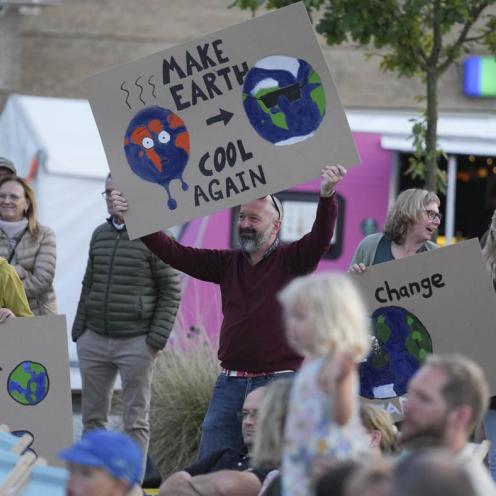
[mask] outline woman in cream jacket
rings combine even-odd
[[[22,282],[32,311],[34,315],[57,314],[55,294],[53,288],[56,259],[56,251],[55,234],[50,228],[40,225],[37,220],[34,192],[29,184],[23,179],[16,176],[8,176],[0,179],[0,256],[6,259],[14,267]]]

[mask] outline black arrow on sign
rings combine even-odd
[[[226,126],[233,116],[234,114],[221,108],[219,109],[220,113],[211,117],[206,120],[206,124],[209,126],[218,122],[219,122],[223,121],[225,126]]]

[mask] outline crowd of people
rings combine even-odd
[[[278,240],[285,210],[274,194],[241,205],[237,225],[241,248],[233,250],[210,250],[184,246],[163,231],[129,241],[124,219],[129,204],[108,175],[104,192],[109,218],[93,232],[72,339],[76,342],[82,378],[83,438],[59,455],[69,463],[68,495],[115,496],[138,494],[144,477],[148,445],[151,378],[156,354],[166,345],[180,301],[179,272],[220,285],[223,318],[218,352],[221,368],[202,427],[197,462],[166,478],[160,488],[160,495],[283,496],[341,495],[346,496],[393,496],[496,495],[496,488],[484,461],[484,445],[471,441],[476,428],[496,441],[496,419],[485,374],[477,364],[462,355],[430,355],[410,379],[402,417],[396,425],[385,410],[360,398],[359,364],[365,360],[372,344],[369,318],[358,287],[359,277],[328,272],[313,273],[329,248],[337,215],[336,188],[347,173],[340,165],[323,168],[318,206],[312,230],[296,241],[285,245]],[[35,197],[29,183],[17,176],[13,163],[0,159],[0,320],[57,313],[52,283],[55,270],[55,237],[53,231],[37,222]],[[349,270],[360,274],[370,266],[438,248],[432,239],[441,221],[439,198],[433,193],[418,189],[402,191],[388,213],[383,232],[367,236],[357,248]],[[113,384],[118,373],[122,377],[124,434],[105,432]],[[496,290],[496,213],[484,238],[482,253]],[[496,474],[496,450],[489,450],[489,468]]]

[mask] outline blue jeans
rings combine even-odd
[[[275,379],[294,376],[293,372],[274,374],[252,378],[230,377],[222,373],[218,376],[203,424],[199,450],[198,459],[202,459],[214,452],[226,448],[240,449],[243,445],[241,422],[236,413],[241,411],[245,398],[250,392],[259,387],[265,386]]]
[[[490,472],[493,480],[496,480],[496,410],[488,410],[488,411],[484,419],[484,425],[486,437],[491,442],[491,446],[488,455],[488,463]]]

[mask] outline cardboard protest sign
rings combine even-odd
[[[126,222],[131,239],[233,206],[318,177],[324,165],[339,163],[347,167],[359,164],[359,159],[343,109],[303,4],[298,3],[235,26],[96,75],[88,80],[89,99],[115,182],[126,197],[130,206]]]
[[[478,239],[465,242],[398,260],[369,267],[366,273],[352,276],[361,289],[371,316],[374,334],[372,350],[366,362],[360,363],[361,396],[384,407],[396,418],[402,415],[404,398],[409,380],[430,353],[461,353],[473,359],[484,369],[494,394],[496,390],[496,370],[494,366],[494,349],[496,342],[494,327],[496,320],[496,298],[482,257]]]
[[[45,316],[41,317],[12,319],[0,325],[0,385],[1,423],[7,424],[12,432],[28,431],[33,435],[34,441],[30,448],[47,460],[50,464],[63,465],[56,455],[59,451],[71,445],[73,441],[71,392],[69,381],[69,367],[65,316]]]

